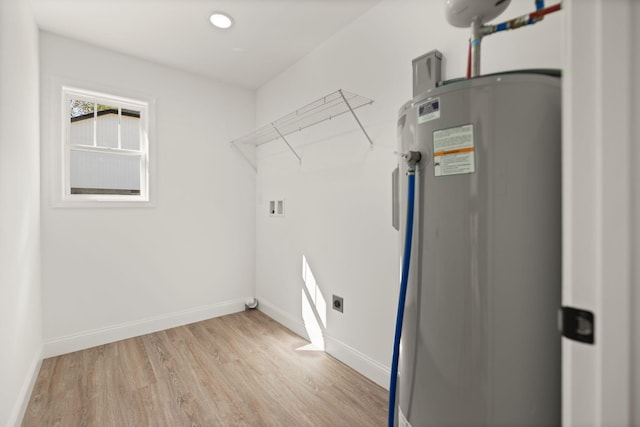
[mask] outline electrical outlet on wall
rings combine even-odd
[[[343,298],[339,296],[335,295],[332,295],[332,305],[333,309],[340,312],[341,313],[343,313]]]

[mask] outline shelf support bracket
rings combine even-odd
[[[291,151],[297,158],[300,164],[302,163],[302,159],[300,156],[291,145],[277,127],[274,122],[271,122],[272,126],[279,136],[285,143]]]
[[[255,172],[257,172],[257,166],[245,152],[242,148],[233,142],[231,142],[232,147],[242,155],[246,160]]]
[[[372,140],[361,123],[359,119],[353,109],[349,103],[342,90],[343,89],[339,89],[339,92],[343,100],[359,126],[367,139],[370,145],[373,146],[373,144]]]

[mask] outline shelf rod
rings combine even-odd
[[[272,125],[274,129],[282,139],[289,148],[294,155],[298,158],[300,164],[301,162],[302,164],[302,159],[295,150],[290,144],[287,140],[282,134],[277,127],[273,121]]]
[[[342,90],[343,89],[339,89],[339,92],[342,97],[343,100],[349,109],[354,118],[366,137],[369,142],[371,146],[373,146],[373,142],[361,123],[351,106],[345,96]]]

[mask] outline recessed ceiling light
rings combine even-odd
[[[211,24],[218,28],[225,29],[230,28],[233,24],[233,20],[229,15],[219,12],[215,12],[210,16],[210,20]]]

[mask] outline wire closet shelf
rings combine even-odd
[[[372,145],[372,141],[354,111],[366,105],[370,105],[375,101],[357,94],[340,89],[300,108],[268,124],[261,127],[246,135],[230,142],[239,148],[243,145],[249,145],[258,146],[281,138],[297,158],[302,159],[286,139],[286,136],[341,115],[350,112],[365,135],[368,141]]]

